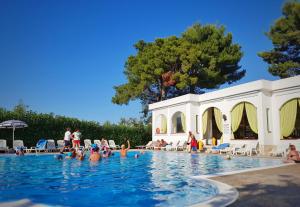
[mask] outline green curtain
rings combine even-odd
[[[165,116],[163,115],[161,115],[161,133],[167,133],[167,121]]]
[[[245,103],[243,102],[235,106],[231,112],[231,122],[232,134],[238,129],[242,118],[244,106]]]
[[[206,134],[208,122],[208,110],[207,110],[203,113],[202,118],[202,128],[203,136]]]
[[[221,139],[220,137],[220,142],[222,145],[223,141],[223,124],[222,117],[222,113],[219,109],[214,107],[214,113],[216,124],[218,129],[222,134]]]
[[[280,120],[281,136],[283,137],[287,137],[294,131],[296,119],[297,111],[298,100],[297,99],[293,99],[283,105],[280,110]]]
[[[181,113],[181,121],[182,127],[184,132],[186,132],[186,118],[184,113]]]
[[[246,101],[245,106],[247,117],[251,130],[257,134],[258,132],[257,115],[257,110],[255,106],[253,104],[249,103],[248,104]]]

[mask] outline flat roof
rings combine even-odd
[[[173,105],[181,103],[194,102],[201,102],[233,96],[243,94],[256,92],[263,91],[271,92],[295,87],[300,86],[300,75],[293,77],[282,79],[272,81],[261,79],[262,80],[253,81],[246,83],[221,89],[206,93],[198,95],[199,94],[188,94],[180,96],[166,100],[154,103],[149,105],[149,110],[153,110],[155,109]]]

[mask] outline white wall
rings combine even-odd
[[[280,140],[280,127],[279,108],[286,102],[294,98],[300,98],[300,76],[296,76],[296,77],[273,81],[260,80],[208,93],[200,95],[195,95],[189,94],[149,105],[149,109],[153,111],[152,122],[153,126],[157,126],[156,119],[160,113],[166,115],[167,119],[167,134],[155,134],[156,127],[153,127],[153,140],[164,138],[168,142],[182,140],[187,140],[188,135],[188,131],[192,131],[195,135],[197,139],[203,138],[202,129],[202,115],[204,111],[211,107],[216,107],[220,109],[222,113],[226,115],[227,120],[222,122],[224,127],[223,140],[225,142],[234,143],[257,142],[254,140],[233,140],[231,130],[231,111],[235,105],[241,102],[248,102],[254,105],[257,109],[258,133],[258,140],[261,145],[272,146],[276,146],[280,144],[292,143],[296,143],[300,145],[300,140]],[[183,112],[186,116],[186,132],[176,134],[172,133],[172,116],[179,111]],[[196,133],[196,115],[198,115],[198,129],[199,133]],[[269,112],[267,117],[267,108]]]

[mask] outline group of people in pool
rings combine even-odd
[[[94,162],[101,160],[101,158],[107,158],[113,155],[115,155],[114,154],[108,146],[101,146],[101,150],[100,147],[96,144],[92,144],[90,151],[89,161]],[[66,148],[64,148],[60,151],[60,155],[56,155],[56,159],[60,160],[65,159],[76,159],[81,161],[85,159],[86,154],[84,149],[77,148],[71,148],[69,152],[68,151],[65,157],[64,156],[64,149]],[[127,140],[127,145],[128,143],[127,149],[124,143],[121,146],[120,153],[120,157],[127,157],[127,153],[130,148],[130,142],[131,141]],[[134,156],[135,158],[139,158],[140,155],[137,152]],[[144,154],[143,150],[140,154]]]

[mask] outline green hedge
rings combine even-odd
[[[16,129],[15,134],[15,139],[21,139],[24,141],[24,145],[28,147],[35,146],[38,140],[41,138],[58,140],[63,138],[66,127],[70,127],[73,130],[80,129],[82,136],[81,144],[83,145],[83,139],[89,139],[93,140],[103,138],[115,140],[116,144],[120,144],[125,143],[126,138],[130,140],[132,146],[143,145],[147,143],[151,138],[151,126],[140,124],[136,126],[131,126],[110,124],[106,124],[102,126],[99,123],[91,121],[83,121],[78,119],[59,116],[52,114],[45,114],[28,111],[21,113],[6,110],[0,108],[0,122],[13,119],[21,120],[27,123],[29,127],[22,129]],[[12,147],[12,129],[0,129],[0,139],[6,139],[9,147]]]

